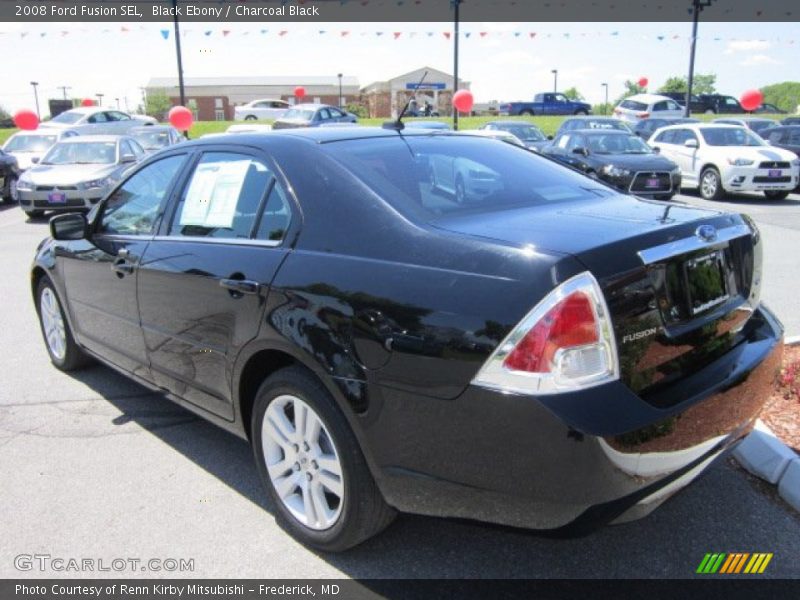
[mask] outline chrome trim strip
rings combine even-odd
[[[713,241],[707,242],[694,235],[690,237],[682,238],[669,243],[639,251],[638,254],[643,263],[647,265],[665,260],[679,255],[709,248],[713,248],[731,240],[749,235],[753,233],[746,225],[741,224],[717,230],[717,237]]]
[[[235,238],[211,238],[200,236],[154,236],[151,241],[168,242],[182,242],[227,245],[257,246],[266,247],[277,247],[281,245],[283,240],[278,241],[268,240],[245,239]]]

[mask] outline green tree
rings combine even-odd
[[[693,82],[693,94],[710,94],[715,93],[716,75],[712,73],[702,74],[697,73],[694,77]],[[670,76],[662,86],[658,88],[658,92],[686,92],[688,88],[687,78],[680,76]]]
[[[11,117],[10,113],[1,105],[0,106],[0,120],[10,119]]]
[[[764,103],[775,104],[779,108],[793,114],[796,110],[796,106],[800,105],[800,82],[783,82],[766,86],[760,89],[764,96]]]
[[[578,91],[576,87],[573,86],[563,92],[566,97],[571,100],[579,101],[583,101],[584,99],[583,95]]]
[[[647,89],[639,86],[637,82],[627,80],[622,84],[625,90],[613,103],[614,106],[617,106],[621,101],[630,96],[642,93]]]
[[[147,94],[145,110],[146,114],[160,120],[164,119],[169,111],[172,107],[172,103],[170,99],[163,90],[158,92],[151,92]]]

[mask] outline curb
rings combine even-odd
[[[742,467],[752,474],[778,487],[778,493],[786,502],[796,510],[800,512],[800,456],[780,440],[766,424],[759,419],[756,423],[755,429],[734,449],[733,455]],[[790,346],[800,344],[800,336],[785,337],[784,344]]]

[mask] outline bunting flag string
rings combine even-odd
[[[498,40],[539,43],[549,39],[566,43],[592,39],[604,39],[611,41],[630,39],[667,43],[671,42],[688,43],[691,35],[672,32],[664,32],[656,34],[645,34],[636,32],[606,31],[578,31],[542,32],[518,28],[504,31],[462,30],[459,35],[464,39],[480,43]],[[196,32],[208,38],[229,39],[248,36],[273,37],[335,37],[343,41],[366,36],[383,37],[399,43],[419,37],[449,41],[453,39],[454,31],[447,29],[438,31],[424,30],[406,30],[400,31],[368,30],[357,32],[348,29],[334,30],[325,29],[313,30],[273,30],[265,28],[254,28],[234,29],[227,27],[213,27]],[[144,26],[136,27],[121,26],[117,29],[105,28],[92,31],[85,28],[69,30],[26,30],[0,31],[0,36],[16,36],[20,39],[39,40],[49,37],[77,38],[90,33],[131,36],[151,34],[152,30]],[[728,42],[739,42],[768,43],[776,45],[794,46],[800,38],[740,38],[715,35],[708,37],[698,36],[698,41],[721,45]],[[164,41],[169,41],[172,33],[171,29],[156,29]],[[181,30],[181,37],[188,37],[196,30],[190,29]]]

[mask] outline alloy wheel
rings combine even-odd
[[[702,176],[701,187],[701,191],[704,198],[712,198],[717,194],[718,182],[716,174],[712,171],[708,171]]]
[[[57,299],[52,289],[46,286],[42,292],[40,298],[40,310],[41,318],[47,344],[50,351],[57,360],[65,360],[67,343],[65,325]]]
[[[261,429],[264,458],[271,484],[283,505],[298,522],[312,530],[325,530],[333,526],[341,514],[345,498],[342,463],[330,433],[320,417],[309,405],[296,396],[287,394],[276,397],[269,405],[265,411]]]

